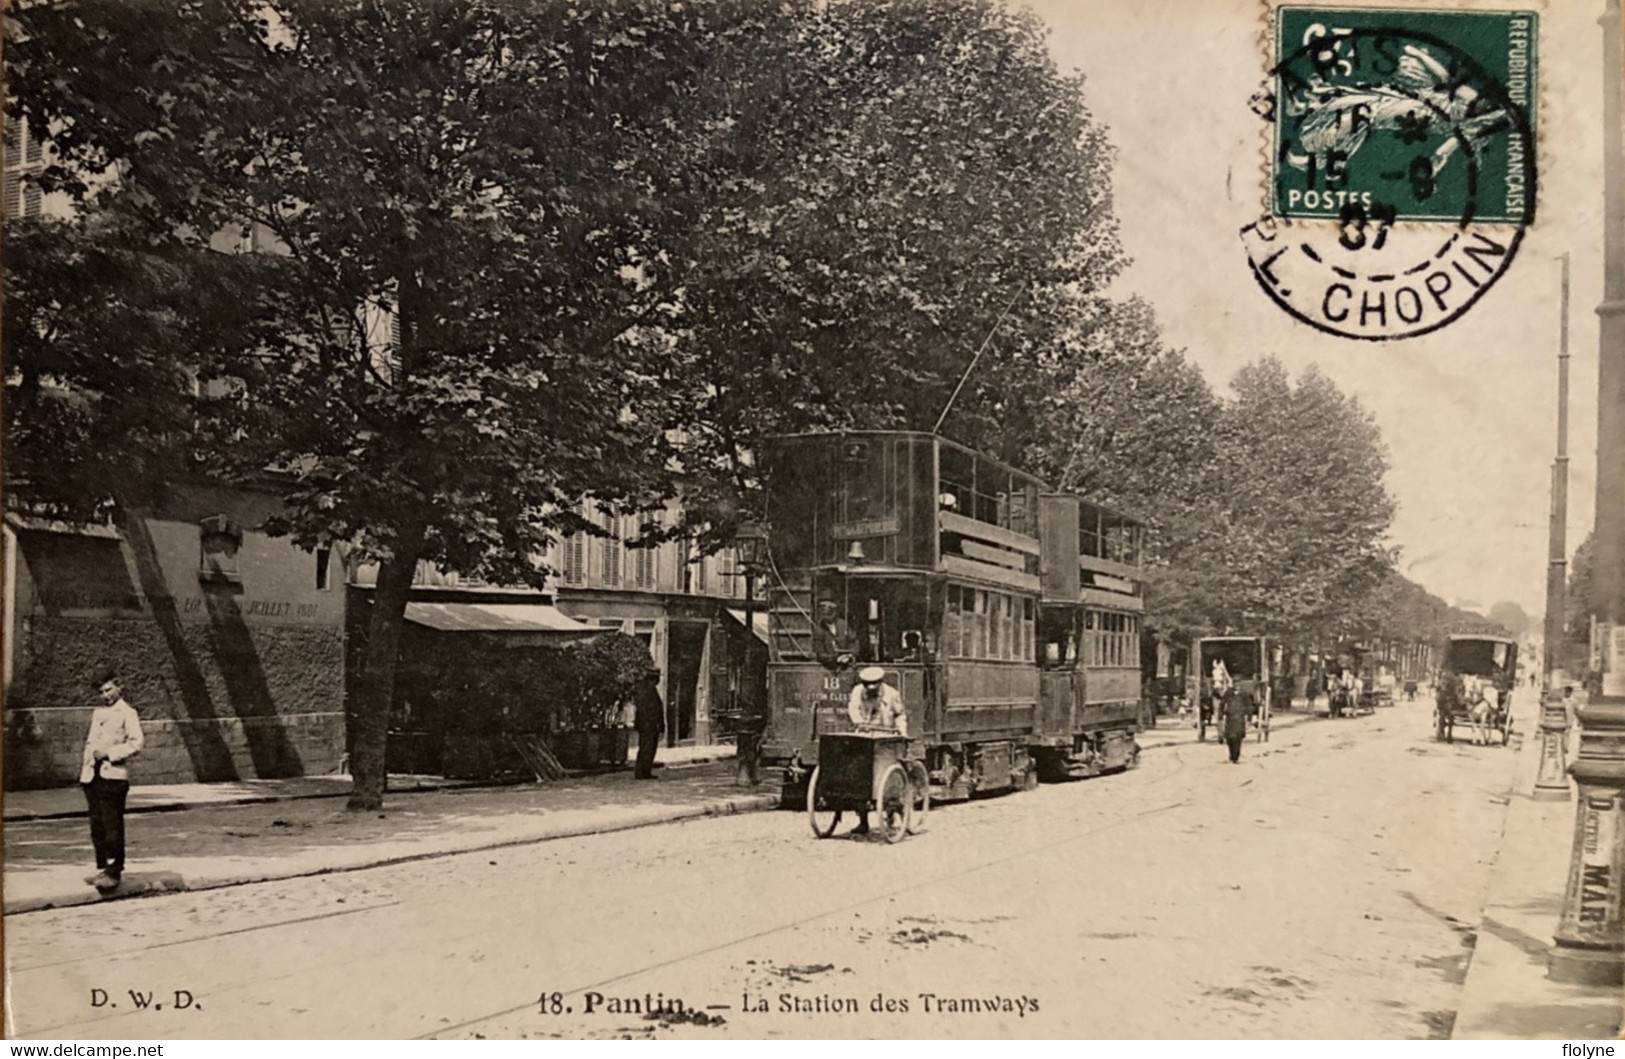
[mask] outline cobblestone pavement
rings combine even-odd
[[[1507,800],[1512,756],[1505,748],[1432,744],[1428,705],[1415,702],[1357,719],[1304,722],[1228,765],[1221,745],[1178,746],[1145,756],[1136,772],[933,810],[926,833],[897,844],[811,837],[800,814],[764,812],[404,864],[373,870],[17,916],[6,925],[18,1035],[89,1037],[290,1036],[304,1037],[857,1036],[1409,1038],[1448,1034]]]

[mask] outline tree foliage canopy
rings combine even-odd
[[[1036,21],[988,0],[867,0],[806,6],[757,0],[569,2],[562,0],[204,0],[156,7],[113,0],[24,1],[7,10],[8,113],[50,133],[58,158],[44,182],[75,197],[87,218],[74,251],[88,261],[102,232],[121,232],[118,281],[142,288],[142,270],[207,278],[150,285],[163,297],[122,296],[67,339],[46,329],[48,292],[18,326],[37,329],[34,377],[110,393],[154,403],[153,432],[189,439],[203,469],[221,478],[281,481],[285,530],[303,545],[343,539],[381,563],[353,759],[360,804],[375,804],[382,791],[382,744],[401,612],[418,560],[512,584],[543,578],[538,557],[557,532],[583,528],[576,505],[585,495],[630,512],[680,493],[699,528],[725,536],[750,478],[742,458],[760,433],[827,425],[929,427],[983,336],[999,331],[957,411],[961,433],[989,445],[1024,421],[1069,369],[1065,336],[1122,264],[1110,211],[1109,152],[1072,79],[1056,72]],[[78,377],[61,368],[62,351],[93,348],[107,334],[149,336]],[[94,497],[106,481],[62,476],[61,490]],[[8,285],[45,292],[56,279],[8,271]],[[108,435],[118,423],[86,416],[69,428]],[[55,259],[31,254],[14,262],[22,272]]]
[[[1131,305],[1116,310],[1099,358],[1086,363],[1033,446],[1033,458],[1065,489],[1083,493],[1145,520],[1153,531],[1149,622],[1166,632],[1230,628],[1310,640],[1347,628],[1392,567],[1392,557],[1382,543],[1395,508],[1382,482],[1387,466],[1381,435],[1367,411],[1313,367],[1294,382],[1279,362],[1269,357],[1247,366],[1234,378],[1229,399],[1217,395],[1184,356],[1162,347],[1148,313]]]

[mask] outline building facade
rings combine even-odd
[[[309,553],[257,529],[279,506],[273,495],[201,484],[176,484],[154,509],[130,511],[114,525],[68,525],[8,512],[4,532],[4,704],[5,782],[8,789],[55,787],[77,783],[83,743],[103,673],[116,672],[143,723],[147,742],[136,769],[140,783],[215,782],[336,772],[343,752],[344,573],[326,552]]]
[[[603,628],[616,629],[644,640],[661,672],[661,693],[667,709],[666,745],[705,745],[729,739],[740,714],[759,704],[766,685],[766,617],[760,603],[748,608],[746,575],[732,548],[704,556],[688,541],[668,541],[652,547],[628,546],[649,528],[676,524],[677,508],[635,517],[615,517],[590,505],[581,513],[604,531],[602,536],[581,532],[561,540],[546,557],[558,576],[554,594],[560,610],[577,620]]]

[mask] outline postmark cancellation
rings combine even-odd
[[[1537,14],[1525,11],[1467,11],[1281,6],[1272,13],[1271,68],[1251,105],[1269,127],[1264,216],[1241,231],[1250,266],[1259,284],[1282,309],[1320,331],[1360,340],[1389,340],[1429,333],[1460,317],[1506,272],[1536,212]]]

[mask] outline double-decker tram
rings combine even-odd
[[[912,741],[923,755],[934,801],[1022,787],[1045,775],[1086,775],[1133,764],[1138,700],[1139,526],[1068,496],[1050,494],[1039,479],[931,433],[878,431],[781,436],[762,445],[758,463],[768,486],[769,711],[763,741],[764,762],[783,767],[788,785],[801,785],[816,764],[819,734],[849,730],[848,705],[859,667],[880,666],[903,697]]]
[[[1038,662],[1041,684],[1041,724],[1034,752],[1041,780],[1091,776],[1136,765],[1140,701],[1140,618],[1144,605],[1141,565],[1144,542],[1143,524],[1074,497],[1050,494],[1040,498],[1042,559]]]

